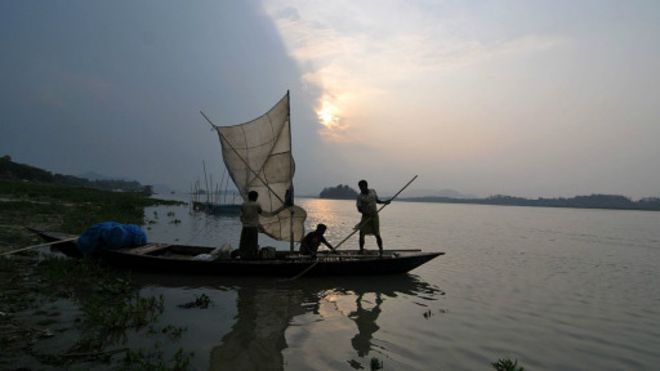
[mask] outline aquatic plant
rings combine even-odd
[[[205,294],[201,294],[200,296],[196,297],[194,301],[182,304],[179,304],[178,307],[183,308],[189,309],[190,308],[199,308],[203,309],[208,308],[208,307],[212,302],[210,298]]]
[[[495,370],[500,371],[524,371],[523,367],[517,365],[518,360],[512,361],[513,360],[506,358],[502,358],[504,359],[500,359],[495,363],[490,364],[493,366]]]
[[[14,279],[1,281],[0,291],[2,319],[0,323],[0,345],[7,350],[20,350],[45,365],[68,368],[74,365],[123,362],[123,369],[185,370],[193,354],[185,353],[182,348],[169,360],[158,347],[135,349],[125,347],[128,337],[137,334],[166,336],[171,340],[179,339],[186,329],[169,325],[161,327],[156,325],[164,307],[163,296],[143,296],[132,282],[129,274],[113,271],[90,259],[75,260],[56,257],[48,257],[40,261],[24,258],[22,264],[8,264],[7,259],[1,259],[0,263]],[[43,308],[45,304],[62,300],[76,305],[78,317],[66,327],[51,331],[48,326],[56,325],[55,317],[59,317],[61,313],[52,304],[50,309]],[[69,344],[63,352],[46,353],[31,346],[50,337],[59,337]],[[0,369],[20,360],[20,353],[11,353],[0,356]],[[13,314],[33,310],[31,317],[19,316],[23,318],[34,318],[29,322],[12,320]],[[126,353],[123,360],[115,358],[120,353]],[[131,362],[136,362],[130,367],[126,367]]]
[[[383,369],[383,362],[377,358],[376,357],[372,357],[370,363],[370,369],[373,371]]]

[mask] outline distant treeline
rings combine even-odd
[[[559,207],[580,208],[615,209],[638,210],[647,210],[660,211],[660,198],[652,197],[643,198],[638,201],[634,201],[624,196],[616,195],[593,194],[586,196],[578,196],[570,198],[545,198],[531,199],[502,195],[496,195],[485,198],[457,199],[445,197],[423,197],[405,198],[404,201],[429,202],[454,203],[481,204],[521,206]]]
[[[90,180],[69,175],[55,174],[39,168],[24,164],[13,162],[10,156],[4,156],[0,158],[0,180],[19,181],[25,181],[43,183],[49,183],[61,185],[72,186],[86,187],[104,190],[115,191],[143,192],[148,194],[152,194],[152,187],[143,185],[136,181],[112,180]]]
[[[347,185],[340,184],[335,187],[330,187],[324,188],[321,192],[319,196],[320,198],[331,199],[355,199],[358,193],[353,189]]]

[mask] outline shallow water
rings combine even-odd
[[[165,348],[194,350],[193,366],[198,369],[368,369],[371,359],[377,357],[387,369],[434,369],[463,370],[490,369],[490,363],[505,357],[516,359],[528,370],[655,370],[660,362],[660,213],[632,211],[591,210],[395,202],[382,211],[381,230],[386,248],[421,248],[427,251],[443,251],[447,253],[406,275],[381,277],[307,278],[285,283],[273,279],[137,275],[145,294],[163,294],[167,305],[160,321],[188,328],[178,343],[166,344]],[[212,246],[227,242],[237,247],[240,231],[239,219],[191,214],[186,206],[148,208],[146,215],[156,223],[148,224],[150,240]],[[359,220],[353,201],[303,199],[297,200],[308,212],[307,229],[322,221],[330,227],[325,237],[335,243],[344,238]],[[176,305],[192,301],[203,293],[213,300],[209,309],[182,309]],[[260,243],[288,250],[288,244],[261,238]],[[356,248],[358,239],[354,236],[342,248]],[[376,249],[374,238],[367,237],[367,249]]]

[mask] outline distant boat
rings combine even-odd
[[[198,212],[203,212],[207,214],[221,216],[239,216],[241,212],[241,205],[234,203],[236,194],[232,192],[232,199],[231,203],[227,202],[227,188],[229,177],[224,181],[224,175],[218,184],[213,185],[213,178],[207,179],[206,164],[203,161],[204,181],[204,186],[215,191],[208,191],[203,189],[199,179],[191,185],[191,200],[192,210]],[[221,190],[223,181],[225,183],[224,190]]]

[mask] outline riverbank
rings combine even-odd
[[[660,211],[660,198],[654,197],[643,198],[637,201],[632,200],[627,197],[619,195],[611,195],[594,194],[583,196],[577,196],[569,198],[546,198],[530,199],[518,197],[500,195],[492,196],[485,198],[461,198],[439,197],[416,197],[402,198],[401,201],[412,202],[425,202],[458,204],[472,204],[506,206],[519,206],[561,208],[592,209],[617,210]]]
[[[191,354],[181,348],[173,354],[166,354],[159,348],[161,340],[175,342],[186,329],[168,325],[156,324],[164,305],[162,297],[141,295],[128,273],[116,271],[89,259],[74,260],[35,251],[27,251],[0,258],[0,346],[5,350],[0,356],[0,369],[43,369],[47,368],[108,369],[134,369],[187,370]],[[144,224],[144,207],[162,204],[177,204],[175,201],[152,199],[141,193],[112,192],[86,188],[24,182],[0,181],[0,253],[42,242],[24,227],[78,234],[94,223],[111,220],[123,223]],[[137,336],[155,338],[146,346],[129,346],[128,340]]]

